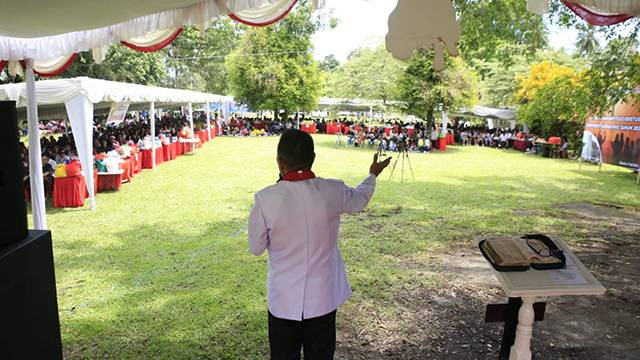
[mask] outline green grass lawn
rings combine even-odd
[[[195,156],[184,156],[136,176],[131,184],[125,184],[119,193],[99,193],[97,212],[86,208],[69,210],[48,209],[48,222],[53,235],[60,316],[64,349],[66,358],[157,359],[263,359],[268,355],[265,288],[267,256],[255,257],[247,249],[247,217],[255,192],[277,180],[277,168],[274,160],[277,138],[218,138],[201,148]],[[600,175],[595,166],[585,165],[580,172],[576,162],[535,157],[512,151],[471,147],[450,147],[448,153],[410,154],[416,180],[404,184],[388,180],[388,169],[381,175],[374,198],[365,212],[343,217],[340,246],[355,295],[339,312],[338,328],[347,321],[366,328],[367,319],[353,315],[362,305],[378,312],[392,315],[399,310],[391,296],[399,290],[437,287],[442,278],[419,276],[413,268],[435,254],[452,248],[469,246],[483,235],[547,232],[579,241],[585,237],[553,209],[555,204],[577,201],[598,201],[640,207],[639,188],[631,171],[605,165]],[[341,178],[354,186],[367,174],[373,151],[335,148],[332,136],[316,136],[316,162],[314,169],[318,176]],[[546,215],[516,216],[514,209],[542,209]]]

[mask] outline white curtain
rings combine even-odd
[[[206,120],[207,130],[207,138],[209,142],[211,139],[211,134],[210,115],[210,105],[211,104],[207,103],[204,105],[206,106],[205,111]]]
[[[191,134],[191,138],[194,138],[195,136],[194,132],[193,117],[193,109],[191,101],[189,104],[188,102],[188,117],[190,125]]]
[[[223,102],[221,108],[222,112],[222,116],[225,122],[229,122],[230,102],[228,101]]]
[[[442,115],[442,132],[445,133],[447,132],[448,125],[450,120],[446,113],[443,110]]]
[[[40,138],[37,103],[35,87],[35,79],[33,71],[33,59],[26,59],[26,66],[27,113],[28,123],[29,153],[30,185],[33,221],[33,227],[38,230],[47,230],[46,212],[46,208],[44,192]]]
[[[583,136],[583,145],[581,155],[582,159],[592,162],[598,163],[602,163],[602,155],[599,142],[596,136],[592,132],[588,131],[584,131]]]
[[[152,169],[155,170],[156,168],[156,144],[155,137],[156,139],[155,126],[155,104],[156,103],[152,102],[150,103],[149,114],[150,132],[152,144],[152,149],[151,153],[152,157]]]
[[[71,125],[75,143],[79,158],[82,166],[86,184],[90,199],[90,206],[92,210],[96,209],[95,193],[93,175],[93,108],[93,104],[85,96],[79,95],[69,100],[65,101],[65,105]]]

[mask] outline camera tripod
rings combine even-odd
[[[401,167],[401,183],[405,182],[404,181],[404,169],[405,157],[414,182],[415,178],[406,146],[400,146],[398,149],[398,156],[394,162],[391,171],[389,179],[390,180],[393,178],[394,172],[397,165],[399,159],[402,158]],[[383,148],[381,143],[378,148],[378,157],[382,156],[386,156]]]

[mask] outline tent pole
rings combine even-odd
[[[152,161],[152,170],[156,170],[156,144],[155,139],[156,135],[155,130],[155,104],[153,100],[150,104],[149,114],[150,124],[150,132],[152,140],[152,151],[151,155]]]
[[[26,87],[28,130],[29,152],[30,185],[33,222],[33,227],[38,230],[47,230],[45,195],[43,180],[39,125],[35,81],[33,66],[33,59],[26,59]]]
[[[207,126],[207,137],[208,141],[211,141],[211,134],[210,117],[210,113],[209,102],[207,102],[205,106],[206,106],[205,110]]]

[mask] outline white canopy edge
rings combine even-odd
[[[637,16],[640,15],[640,0],[572,0],[571,2],[582,5],[594,11],[604,15],[613,14],[625,14],[633,16]],[[527,0],[527,6],[529,11],[539,15],[545,15],[549,10],[549,0]]]
[[[36,82],[36,96],[38,105],[62,104],[80,95],[84,96],[90,103],[113,102],[148,103],[154,102],[161,103],[214,103],[231,101],[232,97],[186,90],[157,87],[95,79],[84,77],[77,77],[68,79],[46,80]],[[16,101],[18,107],[25,107],[27,102],[27,91],[25,83],[0,85],[0,101]]]
[[[475,115],[481,117],[487,117],[494,118],[502,120],[516,120],[516,114],[515,110],[507,109],[503,109],[493,108],[481,106],[475,106],[470,109],[463,109],[459,112],[455,112],[460,114]]]
[[[239,12],[244,10],[255,9],[278,2],[280,0],[205,0],[194,4],[174,9],[137,17],[127,21],[93,29],[83,30],[36,38],[0,36],[0,60],[15,60],[32,59],[41,60],[52,59],[83,51],[102,48],[121,41],[141,37],[149,33],[170,29],[175,29],[187,25],[196,25],[204,29],[210,21],[230,12]],[[314,0],[314,5],[318,8],[324,7],[324,0]],[[148,7],[154,9],[153,1]],[[11,29],[19,33],[19,29]],[[29,29],[24,29],[25,35]],[[73,18],[68,20],[73,23]]]

